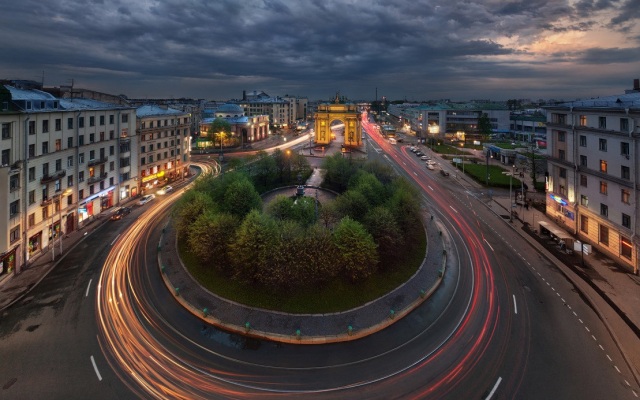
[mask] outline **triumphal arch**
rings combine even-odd
[[[318,105],[315,117],[315,140],[316,144],[326,145],[332,141],[331,122],[338,121],[344,123],[344,146],[349,147],[356,147],[361,145],[361,140],[362,132],[360,118],[360,114],[355,104],[341,102],[338,95],[333,103],[327,103]]]

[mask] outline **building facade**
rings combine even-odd
[[[135,108],[82,98],[62,99],[37,89],[23,89],[3,84],[0,88],[0,124],[2,128],[0,179],[0,186],[7,189],[0,191],[0,251],[0,274],[18,272],[24,264],[47,248],[55,249],[55,245],[62,236],[81,227],[96,215],[137,193],[137,174],[135,144]]]
[[[143,193],[154,188],[185,177],[188,173],[190,159],[191,139],[191,114],[186,112],[159,105],[147,105],[136,108],[137,130],[139,134],[139,159],[137,159],[141,189]]]
[[[266,115],[261,115],[245,116],[245,110],[239,105],[230,103],[219,106],[214,113],[214,117],[205,118],[201,121],[199,131],[199,138],[196,147],[207,148],[215,147],[216,138],[214,133],[210,132],[210,125],[217,117],[226,121],[231,125],[231,131],[229,137],[225,138],[224,146],[242,146],[249,145],[253,142],[262,140],[267,138],[270,133],[269,124],[269,117]]]
[[[640,206],[638,201],[640,153],[640,90],[622,95],[572,102],[546,107],[547,117],[548,174],[546,203],[547,214],[555,219],[560,226],[577,235],[579,239],[615,260],[618,264],[638,274],[638,253],[640,242],[637,234]]]
[[[266,115],[269,119],[270,125],[275,128],[295,128],[295,123],[297,119],[305,117],[303,115],[297,116],[300,109],[303,114],[307,104],[307,99],[301,99],[296,103],[295,98],[288,98],[272,97],[264,92],[253,91],[249,93],[243,92],[243,98],[236,103],[242,107],[245,116],[253,116]]]

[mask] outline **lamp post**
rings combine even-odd
[[[487,147],[486,158],[486,185],[488,188],[489,184],[489,163],[490,151]]]
[[[512,196],[512,182],[513,178],[514,166],[512,166],[512,170],[510,176],[510,188],[509,195],[510,193],[509,202],[509,211],[510,221],[512,224],[513,220],[513,215]]]

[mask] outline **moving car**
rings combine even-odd
[[[427,165],[435,165],[436,163],[436,162],[430,159],[429,158],[426,162]]]
[[[162,195],[169,193],[173,191],[173,187],[169,185],[166,186],[157,191],[157,194]]]
[[[424,156],[421,156],[421,160],[430,160],[430,157],[426,155],[422,155]]]
[[[122,219],[125,215],[128,215],[131,211],[132,210],[128,207],[120,207],[119,209],[115,210],[115,211],[111,216],[110,220],[118,220]]]
[[[155,195],[151,194],[147,195],[146,195],[141,198],[138,203],[139,205],[143,205],[149,202],[155,198]]]
[[[426,167],[429,170],[434,170],[435,168],[433,164],[427,164]]]

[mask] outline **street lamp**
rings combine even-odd
[[[58,203],[59,225],[59,234],[60,252],[61,256],[63,251],[62,234],[62,210],[63,196],[70,195],[73,189],[69,188],[62,193],[58,194],[54,196],[54,204],[56,197]],[[52,248],[52,261],[56,260],[55,259],[55,227],[52,221],[52,236],[54,240]]]
[[[510,221],[512,224],[513,220],[513,214],[512,195],[512,183],[514,170],[515,166],[513,164],[512,166],[512,170],[510,176],[510,187],[509,196],[510,194],[509,200],[510,198],[509,205],[509,211]]]

